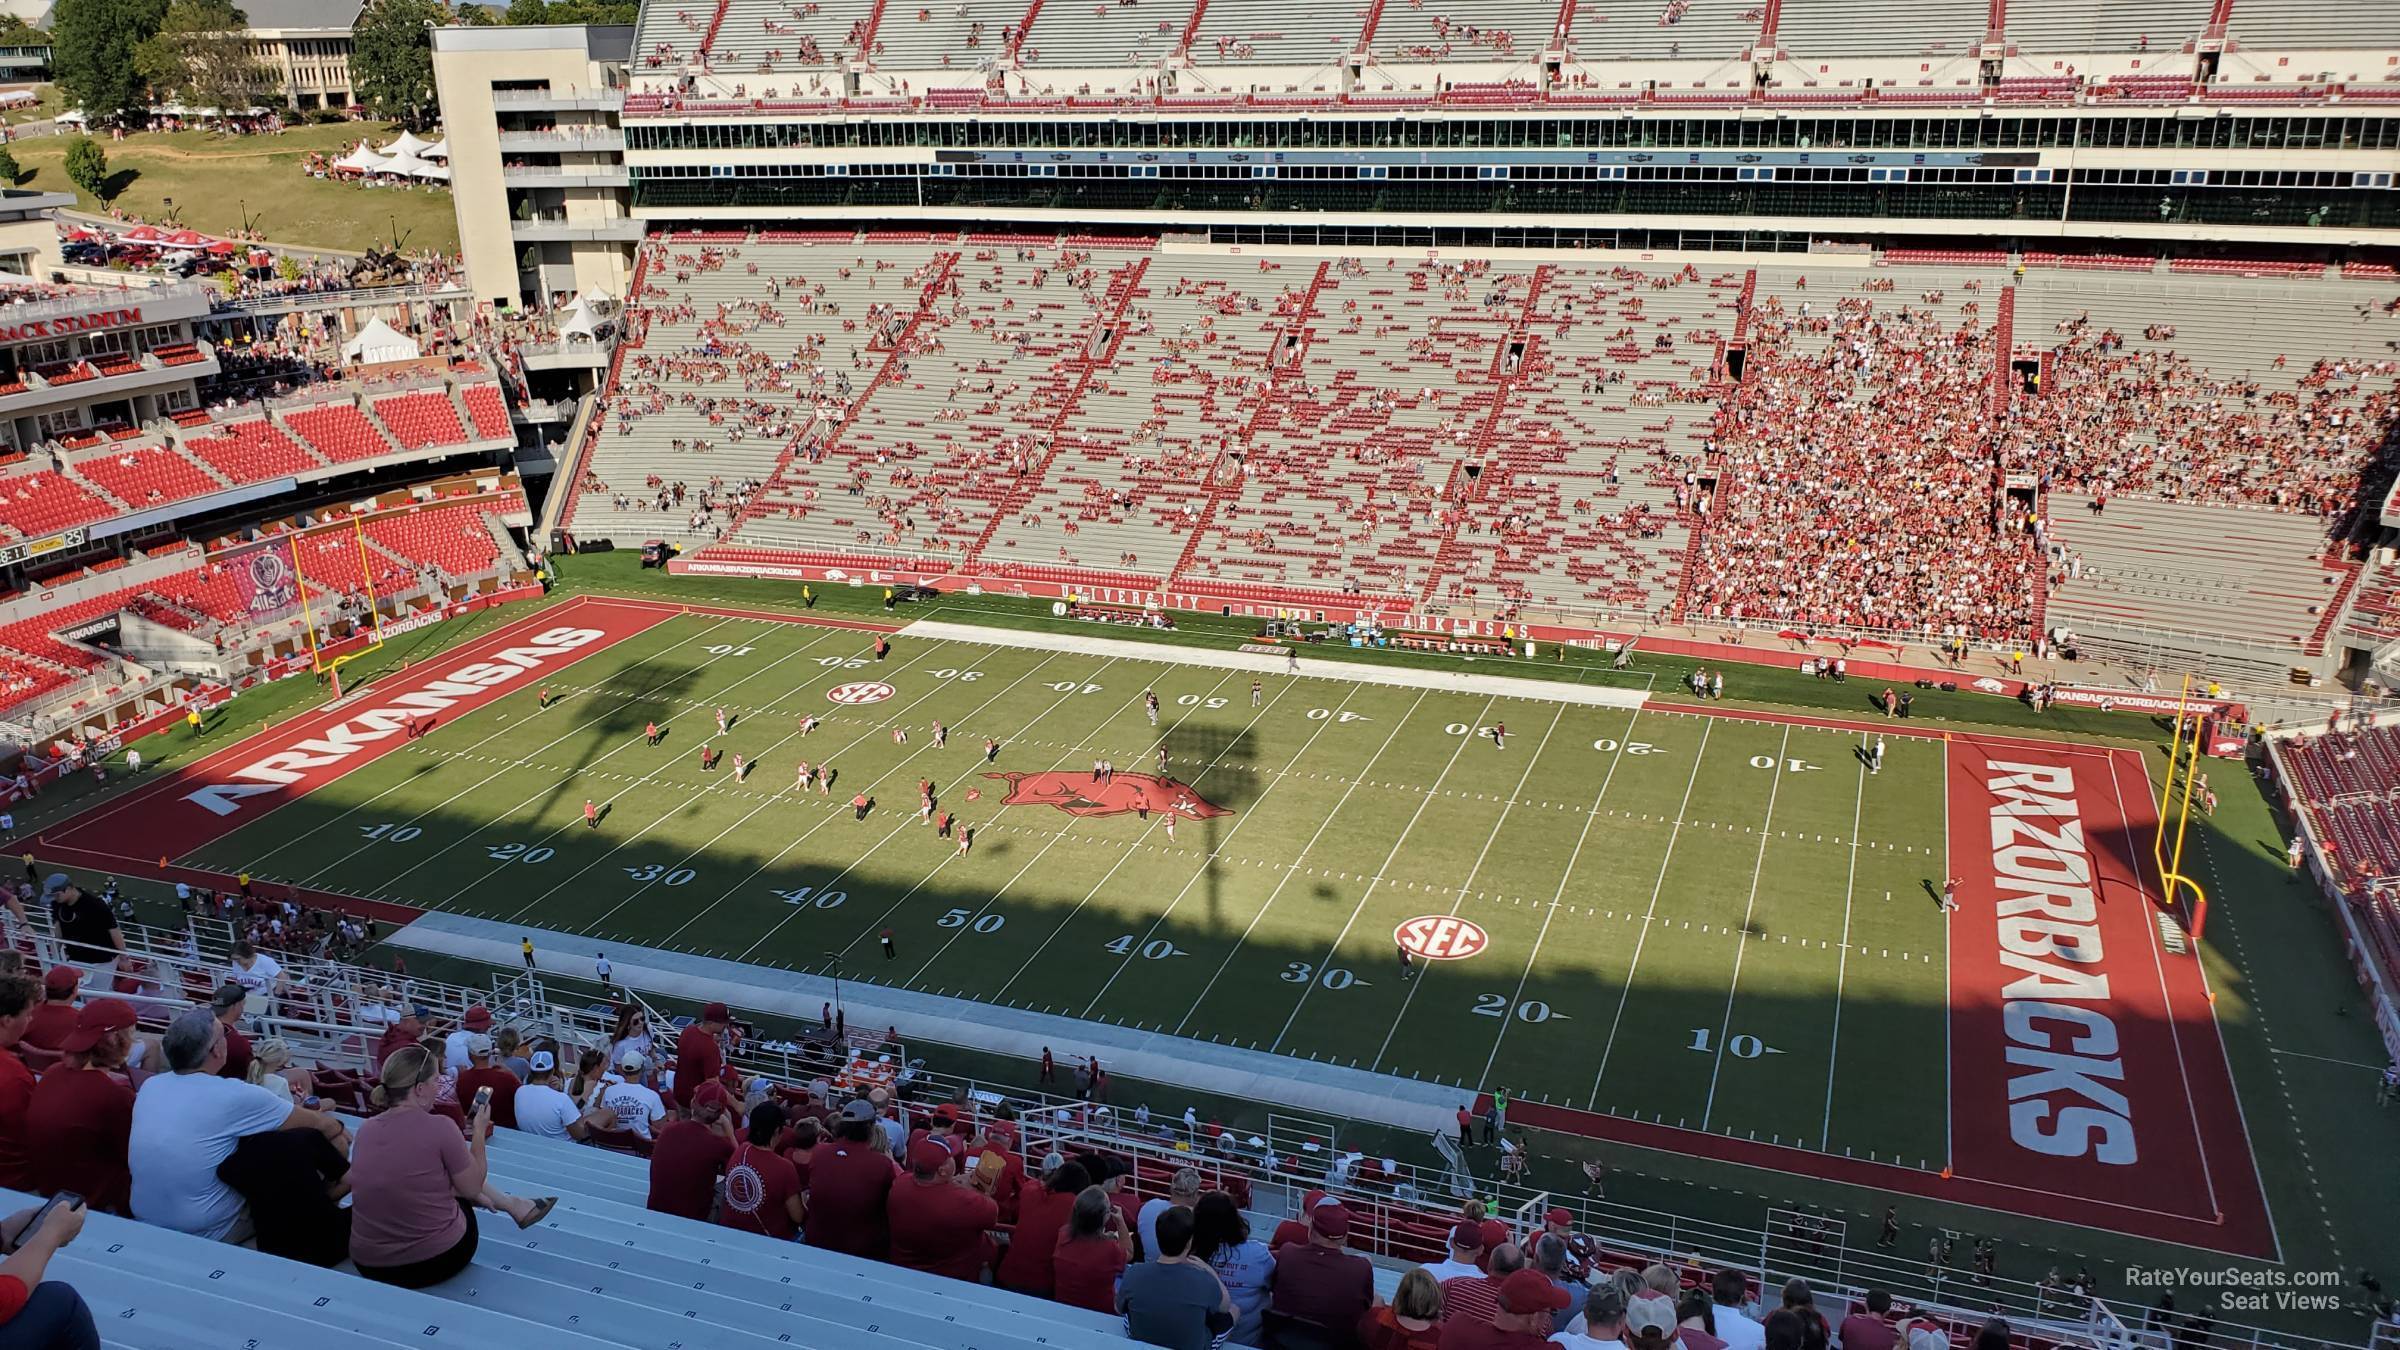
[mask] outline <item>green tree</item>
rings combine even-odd
[[[109,173],[106,152],[99,143],[89,136],[78,136],[69,143],[64,156],[64,171],[70,182],[95,198],[105,200],[105,189]]]
[[[248,16],[228,0],[172,0],[157,32],[134,49],[135,68],[159,97],[173,97],[193,106],[234,111],[253,106],[275,88],[275,72],[255,58],[246,32]]]
[[[38,46],[50,44],[51,38],[49,33],[33,25],[21,17],[13,14],[0,16],[0,46]]]
[[[373,0],[354,25],[351,70],[356,91],[369,110],[379,117],[420,128],[429,124],[434,108],[430,26],[447,22],[450,11],[434,0]]]
[[[512,0],[506,11],[505,22],[513,26],[548,24],[611,24],[630,25],[635,22],[638,5],[634,0]]]
[[[134,51],[160,29],[168,0],[59,0],[53,17],[52,70],[67,102],[95,121],[143,120],[150,105],[143,79],[135,67]]]
[[[0,186],[13,186],[21,180],[22,176],[21,168],[7,147],[0,144]]]

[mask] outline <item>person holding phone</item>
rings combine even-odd
[[[1057,1234],[1052,1260],[1055,1301],[1104,1313],[1116,1312],[1116,1283],[1132,1259],[1135,1241],[1123,1215],[1100,1185],[1089,1185],[1077,1196],[1064,1228]],[[1034,1240],[1035,1234],[1025,1234],[1025,1240]]]
[[[463,1141],[453,1122],[431,1112],[441,1084],[442,1057],[425,1046],[401,1048],[384,1065],[374,1101],[383,1111],[360,1125],[349,1175],[352,1191],[351,1259],[366,1278],[410,1288],[425,1288],[455,1276],[473,1260],[478,1240],[474,1210],[478,1207],[508,1214],[522,1229],[538,1222],[556,1205],[554,1196],[530,1200],[505,1194],[489,1184],[486,1148],[491,1123],[489,1090],[477,1091],[471,1101],[467,1136]]]
[[[0,1263],[0,1346],[43,1347],[47,1350],[99,1350],[102,1344],[91,1313],[81,1296],[65,1282],[43,1280],[49,1259],[81,1232],[87,1215],[82,1196],[64,1190],[39,1207],[19,1211],[0,1221],[0,1247],[7,1255]]]

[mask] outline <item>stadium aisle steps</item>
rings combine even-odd
[[[318,1350],[330,1343],[357,1345],[594,1347],[605,1343],[516,1319],[444,1304],[429,1294],[375,1284],[346,1271],[325,1269],[104,1214],[88,1214],[84,1232],[52,1262],[51,1275],[73,1284],[92,1308],[106,1345],[161,1350],[190,1346],[221,1350],[231,1332],[256,1350]],[[39,1203],[37,1197],[0,1191],[0,1206],[10,1210]]]
[[[640,1251],[640,1289],[630,1282],[612,1284],[609,1292],[632,1291],[645,1306],[671,1311],[688,1305],[694,1318],[674,1317],[679,1326],[698,1319],[722,1326],[787,1326],[795,1315],[826,1324],[824,1344],[920,1346],[944,1349],[1121,1344],[1122,1326],[1115,1318],[767,1239],[646,1210],[647,1163],[637,1157],[499,1131],[488,1152],[494,1183],[518,1194],[559,1194],[561,1204],[541,1226],[521,1232],[487,1224],[477,1265],[505,1266],[515,1273],[586,1289],[598,1271],[609,1281],[621,1280],[627,1251]],[[870,1340],[869,1325],[889,1340]]]

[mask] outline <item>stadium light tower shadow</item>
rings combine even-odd
[[[1206,928],[1213,932],[1225,931],[1222,903],[1223,872],[1217,857],[1221,843],[1262,795],[1256,761],[1257,739],[1250,727],[1215,727],[1177,728],[1166,738],[1171,751],[1170,775],[1186,782],[1200,798],[1232,814],[1207,817],[1199,822],[1203,858],[1201,869]]]

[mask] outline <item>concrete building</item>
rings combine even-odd
[[[539,306],[589,291],[617,298],[624,295],[642,225],[628,215],[628,182],[620,117],[634,30],[628,26],[445,27],[434,31],[433,61],[442,118],[450,149],[451,182],[464,260],[475,299],[516,308]]]
[[[356,102],[349,68],[354,26],[364,0],[244,0],[241,7],[249,22],[249,32],[258,60],[278,74],[286,107],[304,109],[347,107]]]

